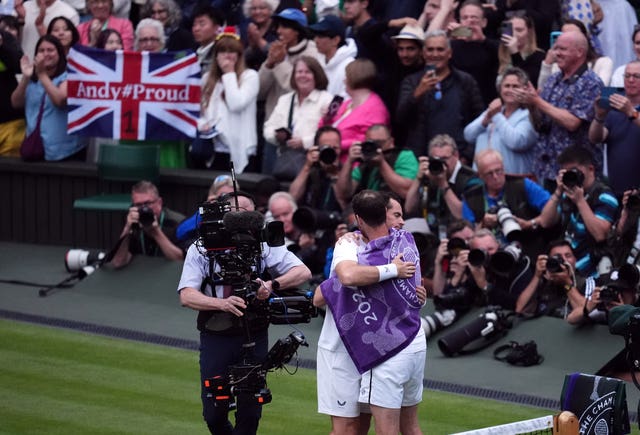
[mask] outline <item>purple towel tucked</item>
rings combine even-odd
[[[333,316],[342,341],[360,373],[363,373],[394,356],[411,343],[421,327],[419,314],[420,304],[416,294],[416,285],[420,284],[419,255],[412,235],[406,231],[391,229],[389,235],[369,242],[362,252],[358,253],[358,263],[362,265],[382,265],[390,263],[397,254],[403,253],[403,260],[416,263],[416,273],[411,279],[393,279],[356,289],[342,286],[335,274],[321,284],[322,293]]]

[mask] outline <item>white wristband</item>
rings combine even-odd
[[[389,263],[389,264],[378,266],[376,266],[378,270],[379,274],[379,278],[378,282],[384,281],[388,279],[396,278],[398,276],[397,267],[394,263]]]

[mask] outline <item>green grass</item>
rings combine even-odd
[[[198,356],[195,352],[21,323],[0,320],[0,434],[207,434],[200,412]],[[269,374],[268,380],[274,401],[264,407],[259,434],[273,435],[326,434],[330,431],[329,418],[316,412],[316,371],[301,369],[293,376],[280,372]],[[419,411],[422,430],[427,434],[438,435],[549,415],[552,411],[427,390]]]

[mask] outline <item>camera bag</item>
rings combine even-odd
[[[500,361],[506,362],[512,365],[526,367],[539,364],[544,361],[544,357],[537,352],[537,344],[533,340],[523,344],[513,341],[511,341],[507,344],[500,346],[494,350],[494,358]]]

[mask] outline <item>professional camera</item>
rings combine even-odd
[[[155,216],[153,211],[150,207],[146,205],[138,208],[139,218],[139,222],[141,226],[146,227],[151,226],[155,220]]]
[[[320,147],[319,152],[319,160],[327,165],[333,164],[337,159],[338,155],[335,149],[329,146],[325,145]]]
[[[473,303],[473,294],[465,287],[458,287],[451,289],[449,289],[442,293],[433,297],[435,307],[439,309],[450,309],[465,310],[471,307]]]
[[[626,206],[626,207],[630,213],[636,213],[640,214],[640,194],[636,193],[629,195]]]
[[[603,286],[600,291],[600,299],[601,303],[605,305],[618,300],[622,289],[618,287]]]
[[[65,255],[65,267],[68,272],[72,273],[77,272],[80,277],[83,278],[89,275],[102,265],[106,257],[105,253],[100,251],[94,250],[70,249]]]
[[[469,249],[467,244],[465,240],[457,237],[454,237],[449,240],[447,244],[447,248],[449,255],[455,257],[459,255],[460,251],[464,250]]]
[[[577,168],[573,168],[566,170],[562,177],[562,182],[567,188],[582,187],[584,182],[584,174]]]
[[[492,255],[489,261],[489,266],[494,273],[504,275],[508,275],[514,267],[520,258],[522,251],[520,244],[516,242],[514,242]]]
[[[483,266],[487,263],[488,255],[484,250],[480,249],[472,249],[469,253],[468,258],[469,264],[475,267]]]
[[[299,207],[294,213],[292,219],[293,225],[303,233],[313,233],[318,230],[334,230],[339,224],[343,222],[342,216],[337,212],[331,212],[324,210],[307,207]]]
[[[448,357],[458,354],[470,353],[479,350],[492,344],[506,334],[506,330],[511,327],[511,323],[506,312],[495,306],[490,306],[474,320],[460,328],[451,332],[438,340],[438,345],[443,354]],[[467,345],[481,338],[484,340],[471,349],[464,349]]]
[[[442,174],[445,170],[446,168],[446,164],[444,159],[434,157],[430,157],[428,161],[428,168],[430,173],[435,176]]]
[[[555,255],[553,256],[549,256],[546,263],[546,270],[550,273],[554,273],[563,272],[565,263],[561,255]]]
[[[219,376],[203,380],[206,393],[206,397],[215,401],[217,405],[227,407],[231,410],[235,408],[235,397],[244,394],[254,398],[257,404],[263,405],[271,402],[272,398],[271,392],[267,387],[266,377],[268,372],[284,368],[284,365],[291,361],[300,346],[309,346],[302,332],[294,331],[286,337],[278,340],[271,348],[263,361],[255,362],[246,361],[229,367],[228,377]]]
[[[364,160],[370,160],[376,156],[379,148],[379,146],[375,141],[371,141],[369,140],[361,143],[361,149],[362,155]]]
[[[512,242],[520,239],[522,235],[522,229],[514,217],[510,209],[502,205],[497,211],[497,218],[501,228],[503,234],[509,242]]]
[[[318,309],[313,304],[313,291],[303,292],[296,290],[292,291],[278,291],[278,295],[269,298],[268,301],[270,324],[286,324],[309,323],[311,319],[318,316]]]

